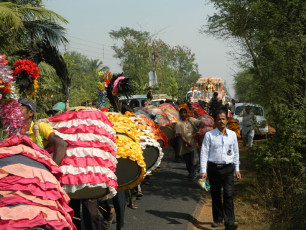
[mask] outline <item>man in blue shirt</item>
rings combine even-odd
[[[213,222],[212,227],[218,227],[224,219],[225,230],[233,230],[238,228],[238,224],[235,220],[233,197],[234,193],[233,189],[234,185],[234,174],[238,180],[242,179],[239,170],[239,151],[236,133],[226,128],[228,119],[226,110],[218,110],[215,114],[215,123],[217,128],[206,133],[203,142],[200,157],[201,174],[200,177],[205,180],[208,176],[211,187]],[[223,203],[222,205],[221,192],[221,188],[223,188]]]

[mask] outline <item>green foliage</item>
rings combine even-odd
[[[44,39],[48,39],[55,46],[68,41],[65,37],[65,29],[59,24],[68,22],[65,19],[56,13],[42,7],[40,1],[0,1],[0,48],[1,52],[11,56],[16,50],[31,47],[34,42],[43,40]]]
[[[276,207],[277,209],[272,229],[305,229],[305,195],[306,191],[305,184],[305,156],[303,155],[306,151],[305,128],[306,60],[305,44],[306,38],[305,31],[306,5],[303,0],[295,0],[269,1],[261,0],[257,1],[225,0],[211,0],[218,12],[209,18],[208,25],[206,31],[219,38],[225,39],[229,38],[237,42],[243,52],[241,58],[244,68],[235,78],[235,87],[238,98],[263,105],[268,113],[269,124],[277,130],[267,144],[261,146],[256,149],[258,172],[263,183],[262,193],[268,207]]]
[[[259,92],[261,91],[259,90],[260,84],[258,78],[254,75],[254,71],[251,70],[253,69],[247,69],[247,70],[240,72],[236,75],[235,74],[234,83],[234,87],[237,97],[238,100],[242,102],[243,101],[250,102],[261,103],[262,97],[262,96]]]
[[[153,68],[153,62],[154,62],[158,80],[157,90],[154,90],[154,93],[164,93],[182,99],[185,97],[187,91],[200,76],[198,72],[198,66],[194,63],[195,61],[194,55],[188,48],[178,46],[172,47],[160,40],[153,39],[151,35],[147,32],[138,31],[128,28],[121,28],[119,31],[110,31],[110,36],[115,40],[119,40],[122,42],[122,46],[113,46],[117,58],[121,59],[121,64],[125,76],[133,79],[136,91],[135,94],[142,94],[147,93],[147,88],[149,80],[148,74]]]
[[[54,68],[46,63],[42,62],[38,65],[40,78],[38,78],[39,87],[36,95],[35,96],[34,101],[37,107],[37,117],[38,119],[47,117],[46,112],[52,108],[57,102],[64,102],[64,96],[62,92],[62,86],[59,77],[58,77]]]
[[[69,53],[65,53],[64,56],[65,61],[68,67],[69,73],[72,78],[70,93],[70,106],[72,107],[81,105],[81,103],[89,100],[92,101],[97,101],[97,95],[98,91],[97,87],[98,79],[98,72],[102,67],[102,63],[98,60],[90,60],[85,56],[79,53],[75,52],[71,52]]]
[[[281,126],[277,126],[277,132],[270,139],[267,143],[255,147],[255,162],[257,169],[259,182],[260,180],[262,185],[258,189],[264,199],[265,204],[268,209],[275,208],[274,218],[278,220],[271,228],[274,229],[305,229],[306,225],[305,217],[306,207],[305,209],[306,191],[306,171],[304,154],[306,151],[306,137],[305,130],[300,127],[306,127],[305,112],[305,100],[302,105],[300,101],[301,110],[291,110],[287,107],[282,105],[274,105],[273,111],[278,110],[278,119],[282,119]]]
[[[97,88],[98,76],[98,72],[102,67],[102,63],[98,60],[90,60],[85,56],[79,53],[75,52],[65,53],[63,56],[68,67],[69,73],[72,78],[72,81],[70,91],[70,107],[79,106],[82,102],[91,101],[96,101],[98,92]],[[33,99],[37,106],[37,119],[44,118],[47,116],[46,112],[54,106],[58,102],[65,102],[65,97],[63,93],[61,81],[57,75],[55,69],[51,66],[46,63],[42,62],[38,65],[39,69],[40,78],[38,78],[39,86],[38,91],[34,99]]]

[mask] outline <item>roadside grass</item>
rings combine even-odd
[[[255,168],[253,164],[253,153],[247,147],[243,147],[242,142],[243,141],[239,141],[240,157],[240,169],[242,177],[242,180],[238,182],[235,182],[235,212],[236,218],[239,224],[239,229],[248,230],[266,230],[270,228],[270,224],[269,215],[268,211],[265,209],[263,200],[262,199],[260,193],[258,193],[259,189],[260,183],[257,178]],[[261,142],[266,140],[255,140],[255,142]]]

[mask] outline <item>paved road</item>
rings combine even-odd
[[[160,166],[153,174],[149,185],[142,185],[142,189],[144,195],[141,200],[136,200],[136,205],[138,205],[138,209],[134,209],[126,208],[125,217],[125,223],[124,230],[158,230],[165,229],[186,230],[189,223],[194,224],[198,221],[192,216],[196,216],[195,210],[198,203],[203,200],[205,193],[195,184],[186,178],[187,176],[187,171],[184,163],[177,163],[173,162],[173,152],[171,147],[169,147],[164,150],[165,156]],[[115,230],[115,223],[113,223],[111,229]]]

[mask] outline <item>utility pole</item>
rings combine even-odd
[[[155,74],[155,53],[154,51],[152,55],[153,57],[153,71]]]
[[[150,87],[156,84],[157,84],[157,79],[155,65],[155,54],[154,51],[152,55],[154,57],[152,58],[153,64],[152,62],[153,66],[152,71],[149,72],[149,85]]]
[[[152,55],[152,59],[153,69],[152,68],[153,76],[153,85],[156,84],[157,84],[156,68],[155,64],[156,56],[154,51]]]

